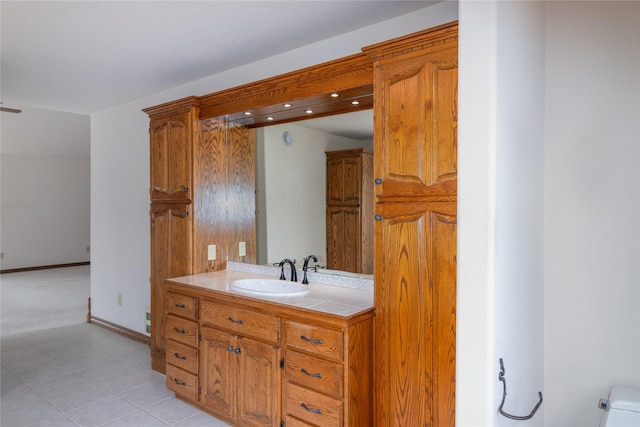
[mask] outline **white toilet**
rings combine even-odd
[[[604,412],[601,420],[600,427],[640,427],[640,390],[619,386],[614,386],[611,390],[608,399],[601,399],[599,406]]]

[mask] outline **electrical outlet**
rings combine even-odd
[[[242,241],[244,242],[239,242],[238,246],[239,256],[242,257],[246,256],[246,242]]]
[[[215,244],[213,245],[208,245],[208,260],[211,261],[216,260],[216,246]]]
[[[122,305],[122,295],[123,294],[119,293],[117,295],[117,303],[118,305]]]
[[[4,252],[0,252],[0,259],[4,259]]]
[[[90,246],[86,246],[86,252],[90,252]]]

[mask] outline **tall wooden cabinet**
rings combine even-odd
[[[375,117],[374,148],[376,155],[374,175],[379,184],[375,186],[375,288],[376,330],[375,367],[376,423],[377,427],[396,426],[455,426],[456,234],[457,200],[457,24],[450,24],[364,49],[374,60],[374,113]]]
[[[224,122],[213,119],[200,121],[197,97],[190,97],[143,110],[150,116],[150,206],[151,250],[150,282],[151,304],[151,351],[152,369],[165,373],[166,343],[163,287],[165,279],[197,273],[222,269],[226,267],[226,141]],[[211,244],[215,244],[220,257],[215,260],[209,260],[207,248]]]
[[[373,274],[373,183],[372,177],[373,169],[373,154],[371,149],[360,148],[360,149],[343,150],[326,152],[326,216],[327,268],[332,269],[367,274]]]

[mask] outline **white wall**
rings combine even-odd
[[[601,413],[596,406],[600,397],[606,397],[611,386],[617,384],[640,387],[640,2],[548,2],[547,7],[547,139],[545,153],[545,383],[547,406],[545,424],[550,427],[598,426]]]
[[[543,383],[544,402],[540,414],[522,425],[543,425],[551,427],[597,426],[601,415],[595,405],[614,383],[640,388],[640,110],[640,2],[460,2],[460,64],[458,329],[457,426],[509,425],[513,422],[495,414],[502,396],[497,377],[497,358],[505,357],[509,392],[506,408],[519,415],[525,415],[537,400],[536,393]],[[544,371],[540,363],[540,343],[544,349]],[[543,339],[540,335],[540,310],[544,319]]]
[[[366,143],[307,128],[293,123],[266,127],[261,129],[262,140],[257,141],[262,158],[257,159],[264,172],[264,181],[258,184],[262,187],[260,196],[264,198],[264,204],[260,204],[259,213],[265,226],[259,233],[259,239],[264,239],[265,251],[266,260],[261,260],[260,263],[276,263],[285,258],[297,259],[297,266],[301,268],[303,259],[312,254],[317,256],[321,265],[326,265],[326,151],[373,146],[371,140]],[[281,136],[284,131],[290,132],[294,139],[293,145],[288,147],[282,143]]]
[[[89,116],[37,108],[19,106],[24,111],[20,114],[2,113],[2,152],[0,168],[1,219],[0,224],[1,248],[4,257],[0,262],[2,270],[63,264],[89,261],[90,255],[86,248],[90,246],[90,199]]]
[[[87,249],[90,245],[90,234],[89,159],[80,157],[63,157],[3,154],[1,158],[2,205],[1,228],[3,258],[1,262],[3,270],[19,268],[45,266],[89,261],[90,255]]]
[[[280,55],[228,71],[91,115],[91,137],[92,159],[91,184],[92,197],[91,210],[92,265],[91,278],[92,312],[96,316],[136,331],[143,332],[143,309],[149,306],[149,229],[148,206],[149,161],[148,146],[148,118],[140,109],[190,95],[202,95],[291,71],[360,52],[362,47],[428,28],[457,19],[457,2],[444,2],[422,10]],[[122,306],[117,305],[117,293],[122,293]]]

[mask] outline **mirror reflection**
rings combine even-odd
[[[373,274],[373,248],[359,255],[356,267],[353,262],[337,263],[332,258],[348,258],[354,254],[335,254],[336,250],[343,250],[348,244],[327,243],[327,230],[327,152],[358,149],[371,153],[373,145],[373,114],[371,109],[357,112],[264,127],[256,129],[256,190],[257,264],[271,265],[285,258],[297,259],[297,266],[301,269],[303,259],[312,254],[318,257],[318,264],[330,270],[343,270],[352,273]],[[341,179],[353,179],[349,161]],[[351,212],[372,212],[372,203],[367,208],[351,209]],[[371,215],[367,214],[366,220],[373,228]],[[346,222],[352,221],[347,208]],[[354,239],[348,231],[344,238]],[[365,169],[371,169],[372,165],[365,164]],[[331,218],[330,227],[336,227]]]

